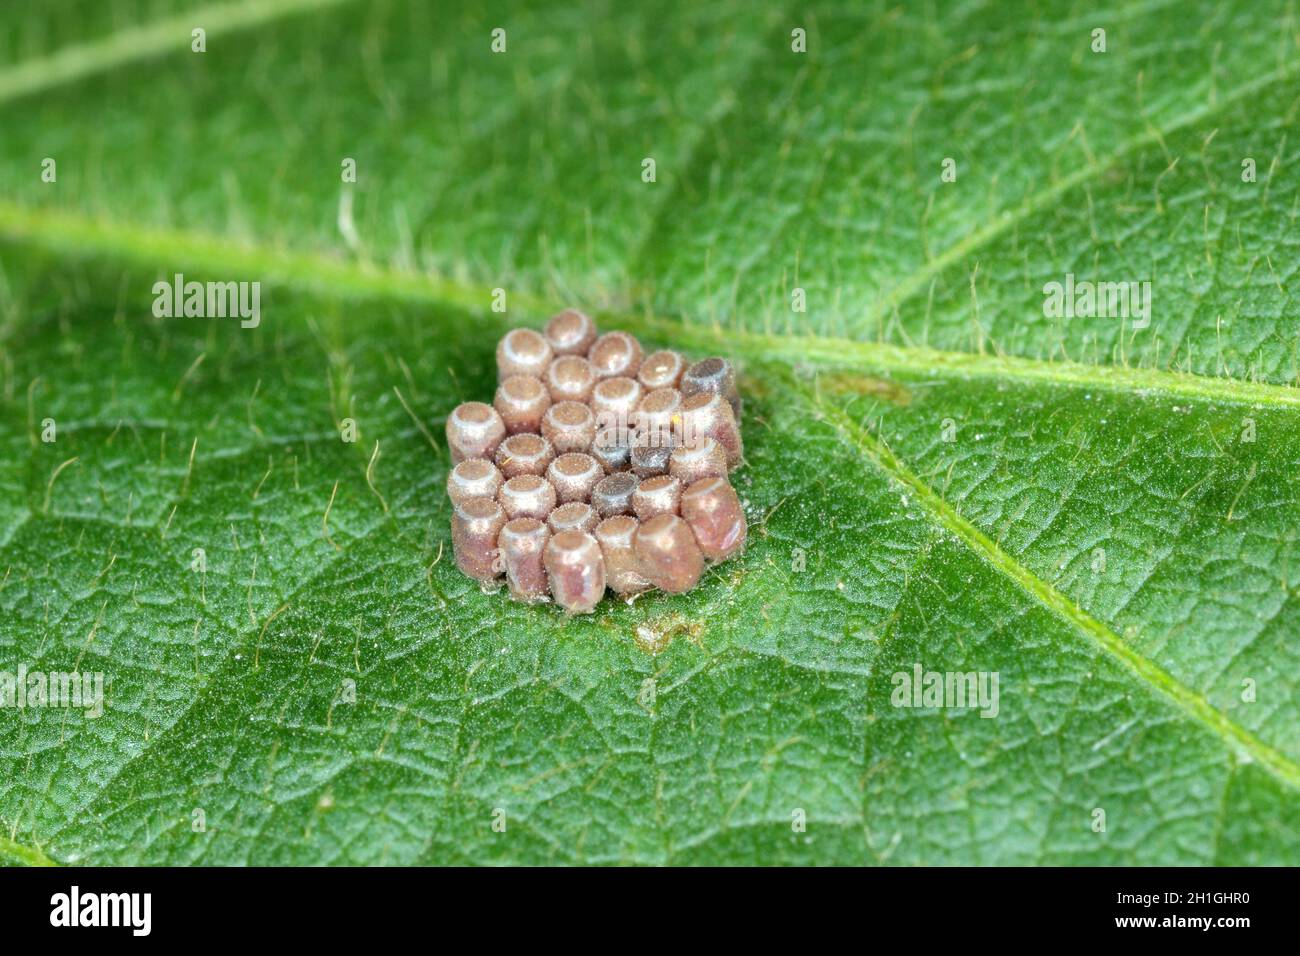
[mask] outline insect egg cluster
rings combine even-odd
[[[592,319],[572,308],[551,318],[542,332],[521,327],[506,334],[497,346],[498,386],[493,403],[466,402],[447,417],[446,435],[454,466],[447,479],[455,560],[462,572],[491,588],[504,575],[512,599],[530,603],[553,600],[569,613],[591,613],[607,589],[628,598],[653,588],[675,594],[692,590],[706,568],[738,554],[748,531],[743,509],[728,474],[743,461],[739,398],[732,363],[717,356],[690,364],[679,352],[667,350],[646,355],[638,339],[620,330],[599,334]]]

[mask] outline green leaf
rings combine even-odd
[[[490,3],[472,10],[399,2],[65,3],[4,14],[0,101],[0,671],[104,673],[105,710],[0,707],[0,860],[18,863],[475,863],[1294,864],[1300,861],[1299,393],[1295,353],[1297,22],[1269,5],[1141,4],[1089,15],[1060,3],[743,5]],[[736,356],[743,369],[747,466],[734,477],[750,517],[750,547],[686,596],[607,602],[580,620],[481,593],[450,561],[442,420],[454,403],[491,394],[496,337],[573,303],[658,345]],[[195,280],[263,281],[262,322],[154,318],[152,284],[178,271]],[[1065,278],[1153,282],[1151,321],[1045,316],[1043,285]],[[896,705],[898,680],[916,670],[998,674],[998,707]],[[505,317],[488,308],[496,287],[508,290]],[[340,182],[343,159],[356,159],[357,184]],[[193,28],[207,30],[207,53],[191,52]]]

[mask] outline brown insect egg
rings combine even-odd
[[[509,332],[500,340],[496,352],[496,357],[499,379],[503,380],[516,375],[525,375],[539,378],[553,359],[554,353],[544,336],[532,329],[520,328]]]
[[[720,357],[710,357],[691,365],[682,375],[680,389],[685,398],[702,392],[706,392],[719,395],[731,405],[735,417],[739,419],[741,409],[734,368],[730,362]]]
[[[662,514],[676,514],[682,493],[680,480],[668,475],[658,475],[642,481],[632,496],[631,505],[636,516],[642,523]]]
[[[621,595],[630,595],[639,593],[649,588],[649,582],[641,575],[632,542],[640,523],[629,515],[617,515],[605,519],[595,528],[594,535],[603,553],[608,587]]]
[[[468,459],[456,465],[447,476],[447,493],[454,506],[474,497],[495,498],[503,480],[503,476],[496,466],[484,459]]]
[[[708,477],[691,484],[682,494],[680,502],[681,515],[690,527],[702,552],[707,559],[714,562],[726,560],[739,552],[745,544],[747,524],[743,509],[735,491],[725,477]]]
[[[570,614],[590,613],[603,596],[606,584],[606,575],[602,551],[595,537],[589,533],[570,530],[552,534],[544,550],[544,563],[552,596],[556,602]]]
[[[615,331],[600,336],[591,347],[587,355],[597,377],[602,379],[617,376],[636,377],[644,354],[641,345],[633,336],[625,332]]]
[[[567,355],[556,358],[546,370],[543,379],[553,402],[568,401],[587,402],[597,378],[589,361],[581,356]]]
[[[669,514],[661,514],[640,525],[633,538],[634,549],[640,574],[653,585],[668,593],[676,594],[688,591],[698,582],[703,571],[703,557],[691,529],[681,517]]]
[[[629,458],[631,471],[640,478],[645,479],[658,475],[666,474],[672,450],[671,446],[633,444]]]
[[[550,394],[539,378],[523,375],[514,375],[503,380],[496,390],[494,407],[503,420],[508,434],[535,432],[539,430],[542,416],[552,403]]]
[[[544,549],[551,533],[547,525],[543,522],[534,518],[517,518],[505,523],[498,536],[499,562],[505,572],[511,598],[528,603],[536,603],[548,599],[549,585],[543,562]]]
[[[686,366],[685,360],[681,354],[670,350],[661,350],[653,353],[646,357],[638,370],[638,379],[647,391],[651,391],[662,388],[677,388]]]
[[[716,393],[699,392],[684,399],[681,408],[683,444],[693,444],[705,436],[713,438],[723,449],[729,469],[736,468],[743,456],[743,445],[739,428],[730,405]]]
[[[493,581],[498,575],[497,560],[498,554],[497,541],[500,530],[506,522],[506,515],[498,502],[490,498],[480,497],[468,499],[455,507],[452,518],[452,538],[455,561],[462,572],[468,576],[483,582]]]
[[[547,439],[538,434],[520,433],[506,438],[496,450],[496,464],[505,480],[521,475],[544,475],[547,468],[555,456],[554,448]]]
[[[604,475],[603,468],[589,455],[578,453],[565,453],[556,458],[547,469],[547,477],[556,490],[558,500],[561,504],[573,501],[587,501],[595,484]]]
[[[491,460],[499,444],[506,434],[505,426],[499,414],[490,406],[481,402],[468,402],[457,406],[448,417],[446,425],[446,436],[453,463],[458,463],[467,459],[480,458]]]
[[[626,443],[618,440],[615,432],[598,432],[588,453],[597,460],[606,473],[610,474],[626,470],[630,464],[630,446]]]
[[[684,487],[703,478],[718,476],[725,477],[728,473],[726,454],[718,443],[708,435],[698,438],[694,445],[682,445],[673,449],[669,462],[669,473],[680,480]]]
[[[619,426],[630,429],[635,410],[641,402],[644,394],[644,389],[637,380],[624,376],[618,376],[599,380],[592,389],[590,404],[598,419],[598,428],[603,429]]]
[[[639,479],[629,471],[607,475],[595,484],[591,494],[591,503],[601,517],[609,517],[624,514],[629,514],[632,510],[633,497],[639,485]]]
[[[681,422],[680,411],[683,396],[675,389],[663,388],[648,393],[642,400],[636,414],[636,423],[638,434],[642,440],[651,445],[666,445],[670,447],[680,443]]]
[[[591,505],[584,502],[574,501],[559,506],[553,510],[547,519],[547,523],[552,533],[556,533],[573,530],[587,532],[592,532],[601,519]]]
[[[508,520],[524,517],[545,520],[557,503],[557,491],[546,478],[534,475],[520,475],[509,479],[502,484],[497,497]]]
[[[595,437],[596,427],[595,416],[588,406],[579,402],[565,401],[551,405],[542,418],[541,433],[552,445],[556,453],[561,454],[568,452],[584,452],[589,449]]]
[[[544,334],[555,355],[585,355],[597,337],[597,329],[592,319],[584,313],[575,309],[567,309],[550,318],[544,329]]]

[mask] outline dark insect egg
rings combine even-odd
[[[672,447],[664,445],[634,445],[630,454],[630,468],[639,477],[644,479],[667,473]]]
[[[710,357],[691,365],[684,373],[681,380],[680,389],[685,397],[704,392],[717,394],[731,405],[736,419],[740,418],[740,402],[737,388],[734,368],[730,362],[720,357]]]
[[[631,472],[621,472],[606,476],[597,482],[592,491],[591,502],[593,506],[602,517],[608,517],[631,513],[633,498],[639,484],[639,479]]]

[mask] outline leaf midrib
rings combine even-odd
[[[209,37],[244,30],[300,13],[348,3],[354,0],[241,0],[230,3],[209,5],[147,23],[116,30],[101,37],[61,48],[46,55],[0,68],[0,104],[69,83],[131,63],[188,50],[192,30],[201,26]]]
[[[151,268],[165,262],[177,268],[197,268],[221,275],[258,275],[269,283],[346,295],[353,298],[402,300],[473,313],[507,326],[510,320],[488,310],[489,287],[388,266],[365,263],[317,252],[299,252],[190,231],[141,227],[62,212],[36,210],[0,201],[0,237],[77,258],[93,253]],[[704,350],[722,350],[754,361],[780,357],[794,363],[820,363],[920,376],[940,376],[958,379],[1006,380],[1068,388],[1090,388],[1126,394],[1150,394],[1255,407],[1300,408],[1300,387],[1177,371],[952,351],[815,336],[780,336],[642,312],[628,311],[605,315],[626,327]],[[510,307],[538,317],[555,310],[555,299],[528,292],[508,292]]]

